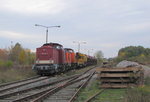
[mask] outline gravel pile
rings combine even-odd
[[[123,61],[122,61],[119,63],[118,63],[116,67],[119,68],[131,67],[136,66],[136,67],[140,67],[141,65],[136,62],[133,62],[125,60]]]
[[[144,69],[144,77],[147,78],[145,77],[150,77],[150,67],[144,65],[140,65],[140,64],[136,62],[129,61],[123,60],[125,61],[120,61],[122,62],[118,63],[116,67],[119,68],[132,67],[140,67]]]

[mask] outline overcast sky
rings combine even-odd
[[[88,43],[84,44],[81,44],[81,52],[87,53],[87,49],[94,49],[91,54],[99,50],[103,52],[105,57],[113,57],[117,56],[118,50],[121,48],[132,45],[137,46],[139,45],[150,48],[150,4],[150,0],[0,0],[0,48],[6,48],[10,47],[12,41],[13,46],[17,42],[21,43],[24,48],[30,48],[33,52],[38,47],[45,43],[45,37],[46,29],[41,27],[34,26],[35,24],[39,24],[49,26],[61,25],[61,28],[49,28],[49,42],[57,42],[61,44],[65,47],[73,48],[77,52],[77,44],[73,43],[73,41],[84,41]]]

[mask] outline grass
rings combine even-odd
[[[103,93],[97,97],[95,101],[92,102],[123,102],[123,99],[125,95],[126,89],[107,89],[103,92],[105,93]]]
[[[125,93],[126,89],[108,89],[106,90],[101,94],[96,97],[92,102],[123,102],[123,98],[125,95]],[[81,91],[77,98],[75,102],[83,102],[91,96],[95,94],[101,90],[99,87],[99,84],[97,80],[93,80],[91,85],[82,90]]]
[[[97,81],[93,81],[92,85],[87,87],[88,88],[86,88],[82,90],[81,91],[81,92],[78,96],[75,102],[83,102],[84,101],[89,97],[93,95],[99,91]]]
[[[145,80],[145,85],[144,86],[131,88],[127,90],[126,95],[124,99],[124,102],[150,102],[150,77],[147,77]]]
[[[124,102],[150,102],[150,86],[143,86],[145,87],[132,88],[127,90],[125,100],[124,98]]]
[[[30,77],[35,76],[35,74],[30,67],[20,67],[22,68],[19,67],[15,68],[17,67],[13,68],[0,68],[0,84],[4,83],[9,82],[20,80],[25,79]]]
[[[145,81],[145,86],[138,87],[134,87],[127,89],[106,89],[103,93],[99,95],[93,100],[91,101],[94,102],[150,102],[150,78],[146,78]],[[97,80],[93,80],[92,84],[88,87],[84,88],[86,89],[81,90],[80,94],[77,96],[79,97],[77,97],[75,102],[83,102],[91,96],[92,96],[98,92],[99,91],[100,91],[99,85]]]

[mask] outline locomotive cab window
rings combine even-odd
[[[73,51],[71,50],[68,51],[71,53],[73,53]]]

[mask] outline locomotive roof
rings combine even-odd
[[[63,48],[66,50],[70,50],[75,51],[73,49],[69,48]]]
[[[43,44],[43,46],[47,46],[50,45],[55,46],[59,46],[63,47],[61,44],[57,43],[45,43],[47,44]]]

